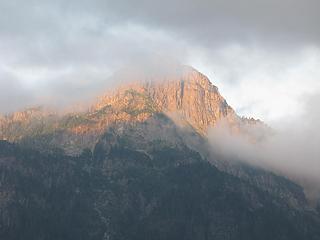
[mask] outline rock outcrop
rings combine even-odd
[[[169,75],[161,76],[161,79],[147,76],[133,83],[125,84],[112,93],[103,97],[101,101],[96,105],[96,109],[100,109],[106,106],[115,106],[122,111],[129,107],[128,111],[124,111],[136,115],[141,115],[156,111],[165,113],[172,117],[180,123],[188,123],[198,131],[205,134],[209,126],[214,126],[220,120],[225,118],[230,122],[235,123],[240,120],[233,109],[229,106],[224,98],[220,94],[217,87],[212,84],[206,76],[189,67],[182,67]]]
[[[115,123],[141,122],[146,120],[156,113],[163,113],[170,117],[178,126],[191,129],[202,136],[206,135],[208,128],[215,126],[221,120],[226,121],[232,131],[248,134],[247,127],[256,124],[264,124],[257,120],[240,118],[220,94],[216,86],[214,86],[206,76],[192,68],[184,66],[175,69],[169,73],[157,75],[150,75],[142,73],[126,80],[117,87],[109,91],[94,105],[87,112],[79,112],[60,115],[40,108],[30,109],[3,117],[0,121],[0,139],[16,142],[21,142],[43,149],[49,147],[61,148],[71,155],[78,154],[85,148],[91,148],[109,126]]]

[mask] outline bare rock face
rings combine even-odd
[[[155,114],[162,113],[170,117],[178,126],[191,129],[202,136],[206,136],[208,128],[215,126],[220,119],[226,121],[232,131],[246,133],[247,127],[261,122],[251,119],[240,118],[220,94],[217,89],[206,76],[192,68],[184,66],[174,69],[168,73],[155,75],[142,73],[134,76],[128,76],[126,80],[114,89],[108,92],[93,106],[87,111],[60,115],[38,108],[30,109],[0,118],[0,139],[8,140],[12,142],[22,141],[29,142],[36,146],[40,144],[42,149],[49,145],[55,147],[62,148],[70,154],[78,154],[85,148],[91,148],[111,124],[144,122]]]
[[[9,115],[0,117],[0,140],[7,140],[13,142],[17,141],[28,135],[36,135],[40,133],[44,133],[48,130],[47,127],[52,125],[52,123],[57,120],[57,114],[41,107],[35,107],[26,109],[20,112],[16,112]]]
[[[163,76],[159,79],[146,76],[138,81],[122,86],[111,94],[107,95],[96,105],[96,109],[100,109],[106,106],[115,106],[121,109],[126,108],[133,109],[132,113],[134,113],[142,119],[153,112],[162,112],[168,115],[178,123],[183,124],[189,124],[198,131],[205,135],[209,126],[214,126],[220,119],[226,119],[234,124],[240,120],[232,108],[228,105],[226,101],[219,93],[217,87],[212,84],[206,76],[195,70],[189,67],[183,67],[175,72],[168,75]]]

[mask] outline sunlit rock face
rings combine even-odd
[[[135,74],[126,73],[124,78],[120,73],[113,78],[116,83],[121,82],[114,88],[108,90],[88,111],[59,114],[40,108],[35,108],[5,116],[0,119],[0,139],[8,140],[12,142],[19,141],[44,150],[48,147],[61,148],[71,155],[80,153],[85,148],[92,148],[97,140],[111,124],[141,122],[145,121],[157,113],[162,113],[170,117],[178,126],[191,129],[202,136],[206,136],[208,128],[213,127],[221,120],[225,121],[233,132],[246,134],[250,131],[246,128],[255,124],[263,124],[258,120],[240,118],[219,93],[217,87],[213,85],[207,77],[194,69],[186,66],[180,66],[168,71],[155,74],[142,72]]]
[[[174,72],[167,75],[163,75],[159,77],[147,76],[142,76],[140,79],[128,84],[123,85],[111,94],[104,97],[96,107],[99,109],[109,105],[123,110],[126,107],[136,110],[137,115],[156,111],[166,113],[178,121],[188,123],[198,131],[205,134],[209,126],[213,126],[219,120],[226,118],[231,122],[237,122],[237,117],[233,109],[229,106],[224,98],[219,93],[217,87],[212,84],[207,77],[195,70],[189,67],[182,67]]]

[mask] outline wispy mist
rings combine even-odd
[[[251,142],[244,136],[233,134],[229,131],[227,126],[222,123],[210,131],[209,138],[214,151],[216,151],[230,159],[246,162],[276,172],[274,173],[283,174],[303,185],[308,190],[308,194],[312,194],[320,189],[320,149],[319,145],[320,141],[320,110],[319,106],[320,100],[320,95],[319,94],[305,98],[304,105],[304,112],[299,116],[274,123],[272,133],[262,140],[255,143]],[[258,133],[262,129],[256,128],[252,128],[253,133]]]
[[[0,2],[0,86],[1,90],[0,103],[0,113],[18,110],[29,105],[48,104],[62,106],[66,104],[78,102],[87,102],[106,86],[115,84],[108,78],[114,73],[126,66],[139,64],[148,68],[146,64],[152,56],[161,56],[163,63],[175,61],[190,65],[207,74],[220,91],[236,110],[244,114],[268,120],[284,116],[283,112],[295,111],[301,94],[309,93],[320,86],[313,79],[319,78],[319,36],[318,17],[319,1],[314,0],[302,1],[256,1],[242,0],[238,1],[218,0],[184,1],[177,0],[152,2],[144,1],[103,1],[99,0],[61,1],[12,0]],[[271,100],[267,93],[270,87],[276,92]],[[305,83],[302,88],[299,83]]]

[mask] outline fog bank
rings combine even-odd
[[[209,139],[212,145],[213,150],[227,157],[236,161],[241,161],[255,165],[272,171],[278,174],[282,174],[299,183],[306,187],[310,195],[320,190],[320,110],[319,106],[320,100],[320,94],[306,97],[304,101],[304,112],[295,118],[283,119],[272,124],[272,133],[267,137],[262,140],[255,143],[250,142],[246,137],[238,135],[232,134],[223,122],[209,132]],[[252,131],[259,131],[259,129],[255,129]]]

